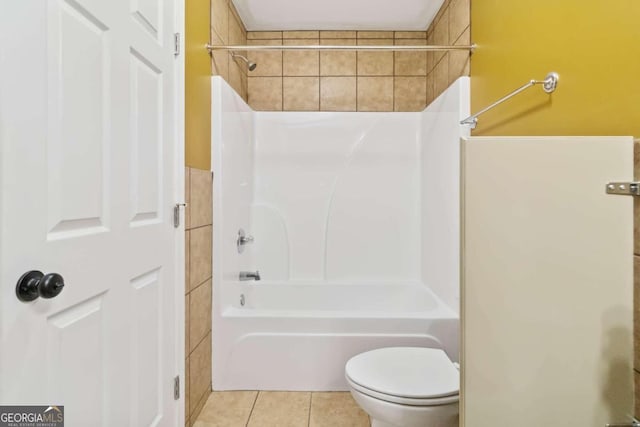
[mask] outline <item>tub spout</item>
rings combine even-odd
[[[261,280],[260,274],[259,271],[252,272],[242,271],[239,274],[239,280],[242,281],[248,281],[253,280],[257,281]]]

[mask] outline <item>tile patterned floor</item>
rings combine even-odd
[[[193,427],[366,427],[370,425],[369,417],[358,406],[348,392],[302,392],[235,391],[231,392],[212,392]]]

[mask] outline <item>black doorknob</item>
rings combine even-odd
[[[22,276],[18,281],[16,287],[16,294],[19,300],[23,302],[29,302],[41,297],[47,299],[55,297],[63,290],[64,284],[64,280],[62,276],[56,273],[52,273],[45,275],[39,271],[29,271]]]

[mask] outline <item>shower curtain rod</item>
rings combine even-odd
[[[366,45],[355,46],[335,45],[254,45],[214,45],[208,44],[204,47],[210,52],[219,50],[236,51],[273,51],[296,50],[316,50],[339,51],[349,50],[362,51],[463,51],[467,50],[473,52],[476,46],[475,44],[469,45],[452,46],[442,45],[392,45],[388,46],[380,45],[376,46]]]
[[[531,80],[524,85],[506,95],[480,111],[459,122],[462,125],[467,125],[472,129],[476,128],[479,116],[490,110],[527,89],[535,85],[541,85],[545,93],[550,94],[554,92],[557,87],[559,78],[558,74],[555,72],[549,72],[544,80]]]

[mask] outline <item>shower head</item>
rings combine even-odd
[[[253,71],[257,68],[257,64],[255,62],[251,61],[244,56],[236,53],[235,52],[231,52],[232,59],[233,58],[239,58],[243,60],[247,65],[249,71]]]

